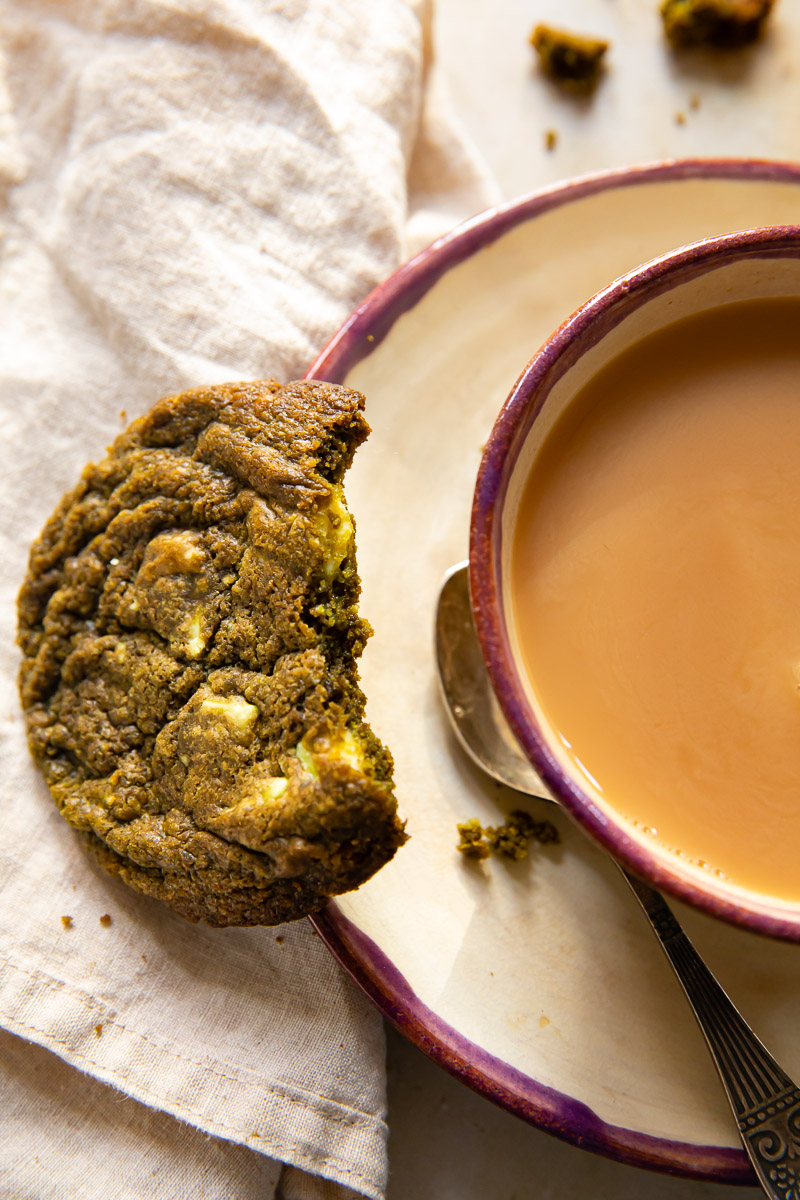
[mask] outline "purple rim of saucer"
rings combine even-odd
[[[594,173],[552,186],[477,214],[427,246],[368,294],[328,342],[303,376],[342,383],[349,372],[379,344],[401,315],[413,308],[446,272],[519,225],[556,208],[594,194],[625,187],[691,179],[723,179],[797,184],[800,180],[800,163],[747,159],[712,158],[671,160]]]
[[[513,1114],[568,1141],[620,1162],[673,1175],[751,1186],[756,1182],[744,1149],[688,1144],[605,1124],[582,1103],[528,1077],[469,1042],[422,1003],[382,951],[332,904],[311,920],[327,946],[377,1008],[423,1052],[469,1086]],[[601,172],[555,185],[477,215],[431,244],[388,277],[353,312],[307,370],[305,376],[342,384],[351,370],[372,352],[401,316],[410,309],[450,270],[516,227],[561,206],[597,193],[619,188],[690,179],[724,179],[800,185],[800,164],[750,159],[679,159]]]
[[[745,1154],[733,1149],[701,1146],[658,1138],[604,1123],[586,1104],[534,1080],[516,1068],[495,1057],[451,1027],[421,1001],[383,951],[332,903],[324,912],[308,918],[337,959],[369,999],[396,1028],[431,1059],[476,1092],[529,1123],[569,1143],[625,1164],[690,1179],[710,1179],[731,1184],[753,1185],[755,1181]]]
[[[652,260],[615,281],[578,309],[534,355],[503,406],[484,449],[475,489],[470,536],[470,584],[476,628],[492,683],[502,708],[523,749],[560,802],[585,829],[631,871],[692,906],[730,923],[773,938],[800,942],[800,906],[792,913],[767,899],[748,905],[729,887],[710,876],[706,887],[693,874],[656,857],[645,842],[634,839],[620,820],[603,811],[557,760],[528,700],[520,674],[516,668],[507,631],[502,586],[502,512],[508,486],[518,455],[552,388],[593,346],[646,302],[700,276],[745,260],[800,259],[800,225],[739,232],[697,242]]]

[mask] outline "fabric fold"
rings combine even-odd
[[[21,1039],[8,1042],[17,1114],[34,1112],[35,1091],[25,1095],[23,1055],[32,1055],[31,1081],[47,1076],[34,1042],[58,1056],[64,1112],[81,1113],[85,1094],[105,1086],[215,1138],[218,1171],[225,1143],[232,1147],[231,1179],[256,1177],[265,1197],[279,1187],[277,1168],[250,1168],[248,1152],[289,1165],[280,1185],[287,1200],[355,1194],[381,1199],[387,1182],[384,1045],[381,1019],[346,978],[306,922],[282,928],[215,930],[188,924],[98,872],[60,818],[29,758],[16,693],[15,603],[31,541],[86,461],[98,459],[123,425],[162,396],[189,386],[265,376],[297,378],[355,305],[414,249],[495,198],[487,179],[451,121],[432,74],[431,6],[423,0],[5,0],[0,6],[0,305],[0,383],[5,429],[0,449],[0,740],[4,769],[0,789],[0,1025]],[[102,1114],[94,1113],[82,1147],[85,1195],[102,1194],[96,1151],[104,1138]],[[19,1145],[22,1116],[6,1136],[6,1159],[32,1180],[34,1148]],[[135,1109],[126,1146],[156,1133]]]

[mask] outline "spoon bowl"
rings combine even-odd
[[[464,562],[452,568],[442,582],[437,606],[435,646],[439,679],[454,731],[462,748],[483,771],[498,782],[519,791],[553,801],[554,797],[522,752],[505,718],[492,688],[477,638],[469,595],[468,564]]]

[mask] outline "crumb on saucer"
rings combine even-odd
[[[492,852],[517,861],[524,859],[529,854],[529,843],[533,840],[541,844],[555,843],[560,841],[559,833],[550,821],[537,820],[522,810],[514,810],[502,825],[483,827],[478,819],[472,819],[457,825],[460,840],[457,846],[458,851],[468,858],[487,859]]]

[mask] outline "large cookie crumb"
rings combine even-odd
[[[464,857],[481,860],[488,858],[492,852],[517,861],[528,857],[530,841],[535,841],[542,845],[560,842],[559,833],[551,821],[534,819],[525,810],[514,810],[502,825],[484,827],[476,817],[457,825],[459,840],[456,848]]]
[[[276,923],[303,916],[370,877],[406,839],[393,795],[391,757],[365,722],[356,664],[371,629],[356,611],[359,592],[353,522],[343,498],[342,478],[367,430],[360,393],[322,383],[268,381],[201,389],[164,400],[119,436],[104,462],[87,467],[77,487],[64,498],[32,549],[28,574],[19,598],[20,686],[30,743],[57,806],[107,871],[187,916],[217,925]]]
[[[592,92],[600,79],[604,57],[610,44],[602,39],[577,35],[539,23],[530,34],[530,42],[538,54],[542,70],[561,87],[569,91],[586,94]]]
[[[662,0],[661,14],[666,36],[675,48],[705,46],[721,49],[734,49],[756,41],[761,35],[774,4],[774,0]]]

